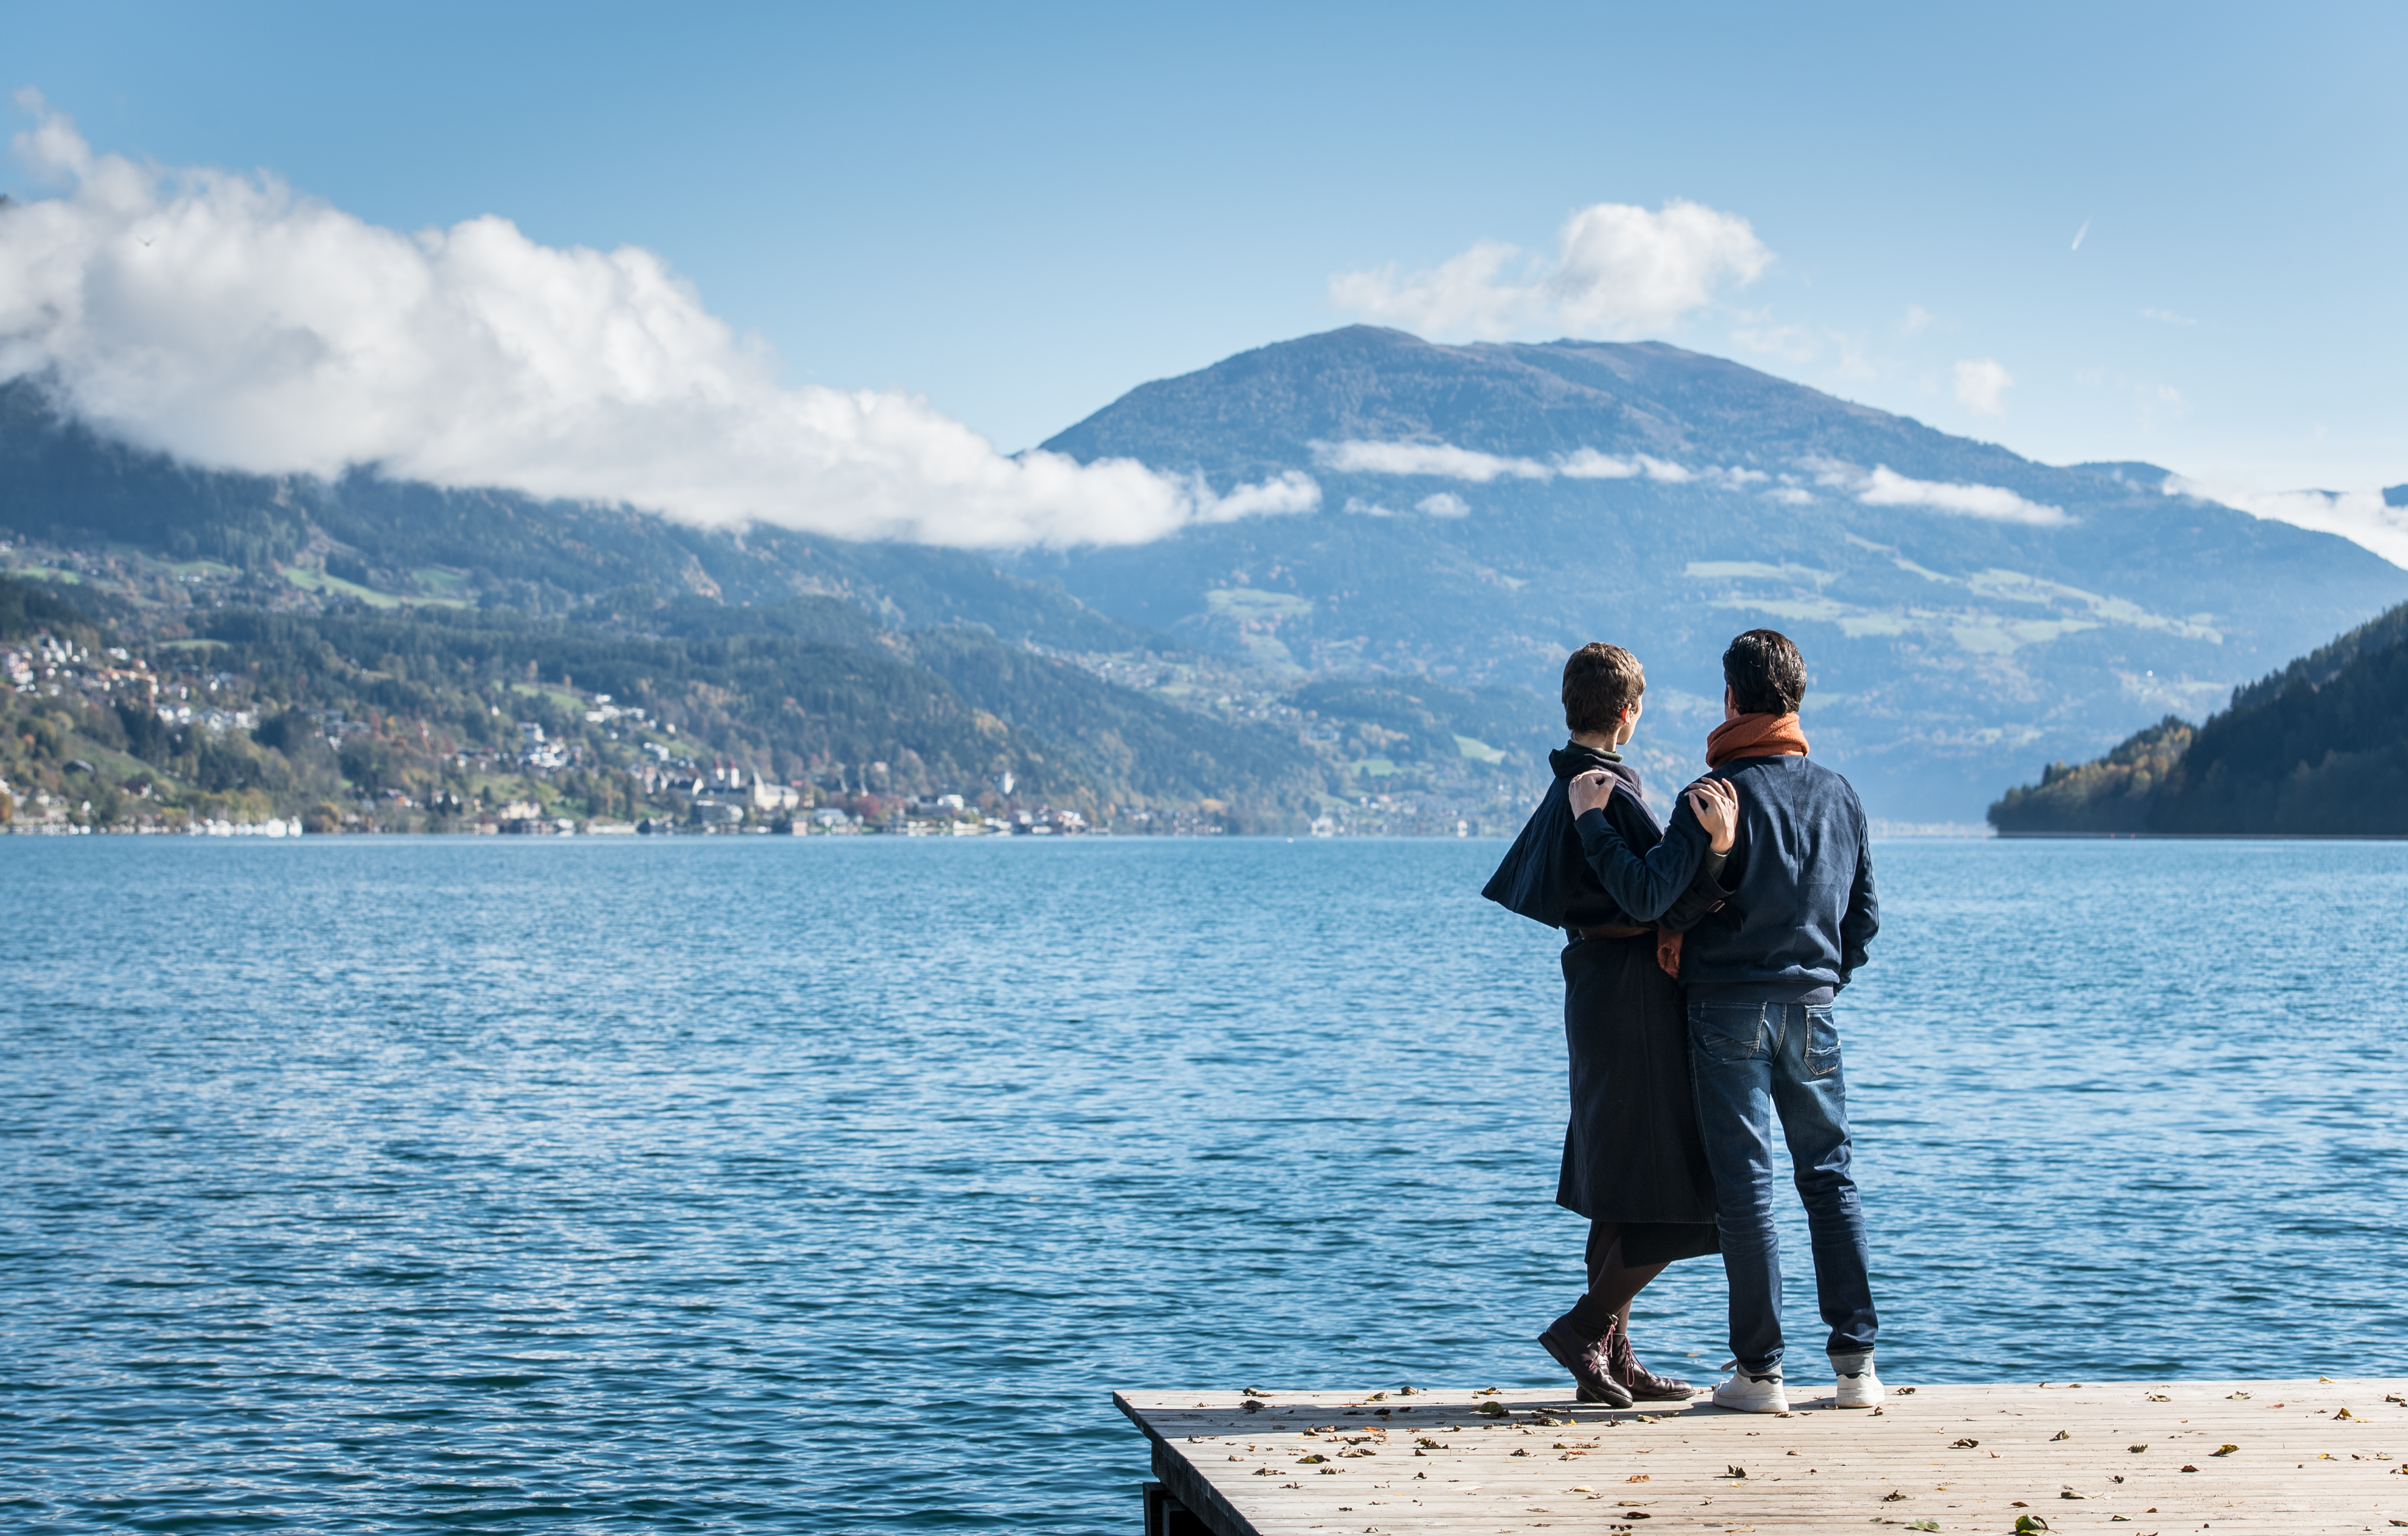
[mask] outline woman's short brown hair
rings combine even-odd
[[[1622,714],[1642,696],[1645,684],[1642,668],[1633,654],[1622,647],[1593,641],[1571,653],[1563,669],[1561,690],[1567,727],[1571,734],[1612,733],[1619,724]]]

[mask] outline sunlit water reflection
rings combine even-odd
[[[1474,896],[1499,847],[1479,842],[309,840],[294,843],[7,839],[0,860],[0,1525],[14,1530],[1135,1530],[1143,1445],[1108,1406],[1111,1385],[1542,1385],[1556,1375],[1529,1336],[1577,1292],[1581,1223],[1550,1205],[1561,1135],[1562,1055],[1553,940]],[[1842,1015],[1883,1311],[1885,1375],[1904,1381],[2408,1370],[2400,1208],[2408,848],[2396,844],[1894,842],[1877,849],[1886,926]],[[1720,1363],[1721,1273],[1712,1260],[1677,1267],[1641,1300],[1641,1353],[1698,1375]],[[1797,1356],[1820,1340],[1797,1224],[1788,1313]]]

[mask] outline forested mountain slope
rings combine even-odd
[[[1989,818],[2004,834],[2128,833],[2342,835],[2408,836],[2408,605],[2403,605],[2235,694],[2230,706],[2195,729],[2172,718],[2132,738],[2105,758],[2075,768],[2056,763],[2038,785],[2014,788],[1990,808]]]

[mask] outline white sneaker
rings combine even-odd
[[[1836,1377],[1836,1406],[1842,1409],[1876,1407],[1884,1401],[1885,1391],[1875,1372],[1872,1351],[1830,1355],[1830,1358]]]
[[[1788,1412],[1783,1379],[1777,1365],[1770,1374],[1753,1374],[1734,1364],[1731,1376],[1716,1385],[1712,1400],[1719,1407],[1743,1412],[1781,1414]]]

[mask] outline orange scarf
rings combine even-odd
[[[1742,715],[1714,727],[1708,737],[1706,758],[1710,770],[1735,759],[1786,754],[1806,755],[1809,750],[1797,713],[1781,714],[1755,713]]]

